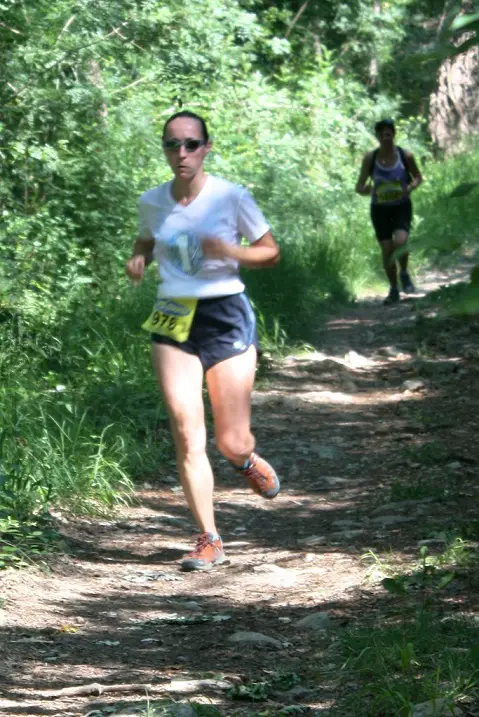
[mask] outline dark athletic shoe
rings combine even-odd
[[[275,471],[269,463],[253,452],[250,456],[249,460],[249,464],[247,468],[241,468],[235,467],[238,472],[246,478],[249,486],[254,492],[268,499],[272,499],[280,492],[280,483]]]
[[[218,565],[225,561],[226,557],[224,553],[221,538],[214,539],[212,533],[205,532],[198,537],[196,546],[194,550],[183,558],[181,565],[182,571],[193,571],[197,570],[204,571],[211,569],[214,565]]]
[[[415,287],[411,280],[409,273],[406,271],[401,271],[400,278],[403,290],[405,293],[410,294],[415,292]]]
[[[388,305],[398,302],[400,298],[399,291],[396,287],[391,287],[390,291],[388,295],[383,302],[383,304]]]

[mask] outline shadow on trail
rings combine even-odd
[[[372,667],[352,676],[345,665],[358,665],[367,644],[370,657],[386,631],[399,629],[398,644],[432,642],[437,653],[468,648],[473,640],[478,589],[477,578],[456,564],[453,580],[439,589],[434,582],[412,583],[403,594],[388,594],[379,580],[401,571],[401,560],[412,574],[425,539],[431,556],[440,555],[454,538],[479,540],[477,513],[477,467],[479,424],[476,404],[479,393],[479,325],[477,321],[415,317],[412,303],[393,313],[377,306],[349,308],[318,337],[318,350],[340,358],[354,349],[372,363],[354,370],[306,357],[272,365],[267,374],[267,387],[255,395],[254,419],[259,451],[274,462],[282,479],[282,491],[275,501],[262,501],[250,493],[211,447],[217,483],[217,518],[231,564],[207,574],[179,574],[176,562],[194,530],[182,496],[161,474],[156,485],[140,494],[143,508],[114,523],[84,527],[65,536],[76,559],[70,577],[77,580],[82,566],[109,578],[108,586],[84,592],[61,605],[61,622],[78,625],[77,633],[63,632],[58,628],[32,629],[13,624],[0,630],[10,647],[0,680],[3,698],[15,701],[8,714],[66,715],[66,706],[30,692],[93,682],[166,684],[169,680],[221,676],[245,685],[262,683],[259,704],[279,715],[279,704],[313,705],[314,715],[347,714],[333,711],[348,692],[359,690],[367,702]],[[228,641],[238,631],[259,632],[279,642],[260,648]],[[299,620],[318,611],[327,612],[330,625],[324,630],[302,629]],[[232,714],[244,702],[205,690],[224,715]],[[307,693],[292,695],[276,677],[294,674]],[[88,709],[124,704],[113,698],[88,701]],[[423,383],[411,391],[403,386],[406,379]],[[68,702],[78,714],[79,697]],[[418,615],[427,622],[419,632]],[[185,698],[180,693],[170,692],[172,699]]]
[[[195,596],[195,612],[180,607],[191,603],[191,592],[187,590],[171,596],[158,596],[153,592],[115,593],[70,603],[66,616],[87,619],[89,628],[72,635],[50,630],[9,629],[9,641],[27,643],[17,658],[24,665],[23,675],[8,665],[3,677],[2,697],[17,702],[23,699],[27,703],[9,707],[8,715],[66,715],[65,701],[59,706],[49,697],[36,697],[32,692],[99,682],[104,685],[146,683],[157,687],[168,684],[170,679],[183,680],[209,677],[231,680],[231,684],[264,684],[264,695],[258,699],[265,706],[318,703],[318,692],[322,705],[333,706],[348,684],[348,672],[334,669],[334,660],[361,659],[360,648],[352,653],[351,646],[362,630],[380,634],[386,624],[393,626],[401,620],[409,624],[403,634],[418,632],[413,612],[414,600],[356,588],[347,599],[325,601],[319,605],[268,605],[268,598],[253,605],[242,605],[235,601]],[[476,630],[473,617],[464,613],[475,605],[462,599],[469,586],[465,584],[435,595],[421,618],[437,631],[433,639],[443,650],[457,644],[458,651],[471,643]],[[241,704],[214,689],[199,687],[186,697],[194,702],[196,696],[208,696],[224,715]],[[237,631],[258,632],[278,641],[276,646],[258,647],[232,644],[228,638]],[[313,631],[299,627],[298,621],[319,610],[329,612],[328,630]],[[84,712],[107,706],[133,706],[120,701],[90,698]],[[93,670],[102,670],[104,676],[98,680],[85,678],[84,665]],[[304,690],[302,694],[288,691],[288,677],[294,677]],[[172,687],[162,698],[186,699],[179,687]],[[46,660],[42,673],[30,674],[29,665]],[[67,705],[78,715],[79,698],[69,698]],[[462,635],[454,637],[455,619],[461,622]],[[314,715],[334,714],[320,707]],[[51,663],[62,664],[61,676]],[[133,703],[144,702],[144,696],[137,696]],[[179,611],[184,616],[184,623],[178,620]],[[213,622],[220,615],[223,622]],[[448,623],[441,619],[448,614]],[[378,625],[379,616],[384,624]]]

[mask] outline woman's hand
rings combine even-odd
[[[280,255],[280,249],[269,230],[264,235],[250,245],[246,246],[232,244],[225,242],[221,239],[214,237],[204,237],[201,242],[204,255],[208,258],[215,259],[224,259],[228,258],[238,262],[241,267],[253,269],[272,267],[278,263]]]
[[[215,259],[224,259],[232,255],[231,249],[232,247],[221,239],[214,237],[204,237],[201,241],[202,250],[206,258]]]
[[[127,262],[125,268],[126,273],[131,280],[135,282],[140,282],[143,278],[145,269],[153,260],[154,239],[147,239],[137,238],[134,245],[132,256]]]
[[[128,260],[125,267],[126,273],[130,279],[136,282],[139,282],[143,279],[145,267],[145,255],[135,255]]]

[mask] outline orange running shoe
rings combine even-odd
[[[246,478],[250,488],[256,493],[267,499],[272,499],[280,492],[280,483],[275,471],[269,463],[253,452],[249,458],[248,465],[245,469],[236,467],[236,470]]]
[[[211,569],[214,565],[221,564],[226,558],[223,550],[223,546],[221,538],[214,538],[212,533],[206,532],[198,537],[196,546],[194,550],[183,558],[180,568],[184,571],[202,570],[203,571]]]

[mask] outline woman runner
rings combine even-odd
[[[379,144],[379,148],[365,154],[355,191],[362,195],[371,195],[371,218],[377,238],[382,250],[383,266],[390,284],[390,289],[384,303],[389,304],[399,301],[399,294],[396,261],[392,256],[399,247],[405,248],[398,258],[402,288],[405,293],[413,293],[415,289],[408,272],[409,253],[406,249],[412,218],[412,206],[410,195],[422,182],[422,177],[412,153],[403,150],[395,144],[395,127],[392,120],[387,119],[376,122],[375,131]]]
[[[279,248],[262,213],[247,190],[240,186],[205,173],[203,164],[211,146],[205,121],[194,113],[182,110],[167,119],[163,131],[163,149],[174,176],[172,180],[145,192],[139,199],[139,233],[125,271],[132,280],[141,281],[146,266],[156,259],[160,280],[154,312],[144,325],[151,333],[153,366],[169,413],[176,450],[178,471],[188,505],[201,533],[193,550],[180,562],[183,570],[206,570],[225,560],[222,542],[216,527],[213,503],[214,478],[206,452],[206,431],[202,389],[205,376],[213,415],[217,447],[254,491],[265,498],[274,498],[280,490],[279,480],[273,468],[254,451],[255,443],[250,424],[251,400],[257,357],[257,341],[255,317],[239,274],[240,266],[252,269],[272,267],[279,261]]]

